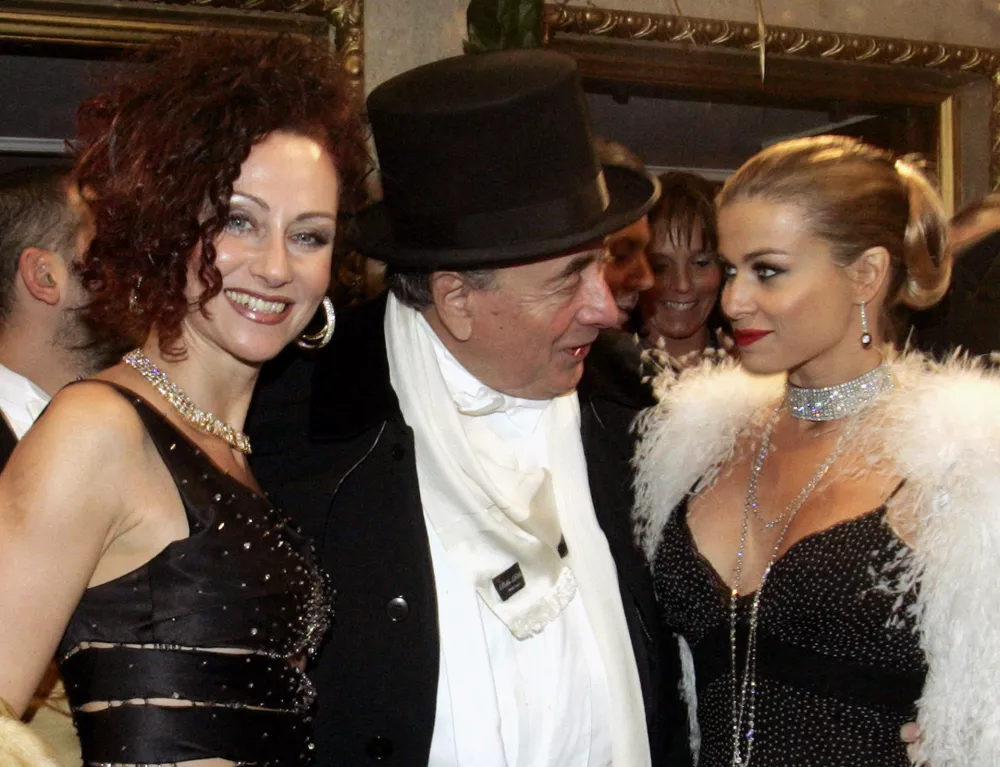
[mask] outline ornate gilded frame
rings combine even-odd
[[[343,56],[345,69],[352,81],[359,100],[363,99],[364,53],[363,18],[363,0],[154,0],[147,2],[127,0],[4,0],[0,6],[0,43],[21,43],[42,46],[50,44],[66,47],[128,48],[199,29],[236,29],[247,32],[286,32],[327,39]]]
[[[340,53],[360,110],[364,103],[364,69],[363,0],[0,0],[0,51],[40,53],[56,50],[82,51],[81,58],[102,57],[104,51],[130,48],[198,30],[237,30],[248,34],[285,32],[327,41]],[[356,292],[359,276],[350,272],[358,266],[352,261],[340,266],[331,285],[332,293],[345,303]]]
[[[767,89],[805,96],[811,89],[837,88],[846,95],[858,90],[857,68],[864,67],[862,80],[894,103],[937,107],[939,119],[938,170],[945,199],[954,206],[972,194],[984,192],[971,182],[963,186],[963,170],[974,169],[978,126],[988,126],[989,145],[982,150],[989,165],[989,186],[1000,187],[1000,50],[768,25],[763,32],[767,67],[762,81],[760,60],[761,31],[757,24],[671,15],[572,6],[562,3],[545,5],[545,45],[577,57],[583,73],[625,82],[658,83],[690,90],[701,87],[713,92],[753,95]],[[854,69],[851,86],[837,76],[846,66]]]

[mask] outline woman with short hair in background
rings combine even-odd
[[[722,320],[717,308],[722,282],[722,271],[716,255],[717,239],[713,201],[715,185],[701,177],[685,172],[669,172],[659,177],[662,189],[661,197],[648,215],[651,239],[646,251],[655,282],[653,287],[640,295],[638,330],[645,347],[660,350],[674,360],[693,360],[708,348],[717,348]]]

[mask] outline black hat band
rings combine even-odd
[[[526,242],[538,242],[560,237],[589,228],[599,220],[610,204],[610,198],[603,173],[599,173],[591,182],[575,189],[566,196],[529,205],[457,216],[424,211],[401,211],[391,205],[394,232],[398,242],[417,248],[485,248],[503,246]]]

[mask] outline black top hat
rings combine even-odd
[[[359,215],[362,252],[397,267],[423,269],[493,267],[533,260],[576,247],[627,226],[647,212],[659,193],[655,180],[640,172],[613,166],[602,167],[597,160],[575,61],[563,55],[541,50],[515,50],[460,56],[419,67],[381,84],[368,98],[368,112],[380,161],[384,199]]]

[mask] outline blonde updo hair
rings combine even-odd
[[[868,249],[881,246],[890,254],[892,270],[885,311],[901,306],[922,310],[935,304],[946,292],[951,274],[951,257],[946,248],[948,220],[939,196],[915,160],[908,158],[895,159],[890,153],[848,137],[828,135],[783,141],[755,155],[727,180],[716,201],[717,210],[737,200],[758,199],[777,204],[792,204],[802,211],[812,234],[831,244],[834,259],[842,266],[850,265]],[[891,323],[883,320],[881,327],[887,332]]]

